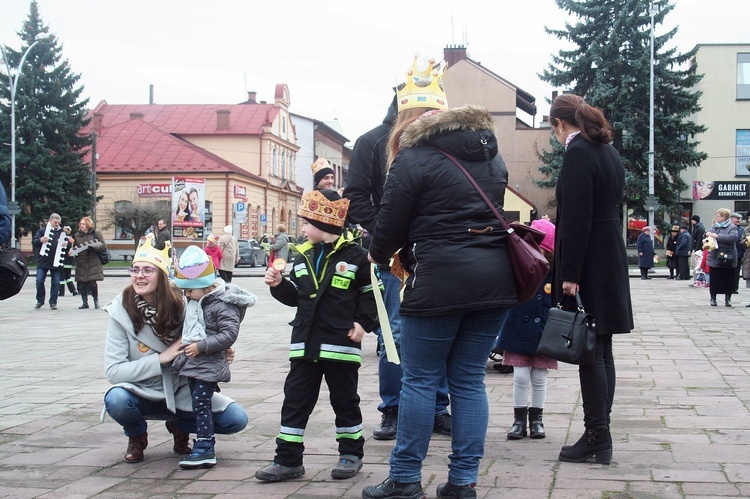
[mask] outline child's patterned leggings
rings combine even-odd
[[[214,426],[211,400],[217,385],[215,382],[210,382],[189,378],[189,385],[192,397],[192,407],[196,422],[196,435],[197,439],[214,439]]]

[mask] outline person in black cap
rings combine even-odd
[[[314,190],[333,189],[335,181],[334,171],[327,160],[323,158],[319,158],[310,166],[313,173],[314,185]]]
[[[678,268],[677,275],[677,280],[690,280],[689,259],[692,248],[691,237],[687,230],[687,225],[680,225],[680,234],[678,237],[674,255],[677,257]]]
[[[705,237],[705,233],[706,231],[704,226],[699,215],[693,215],[691,218],[691,233],[692,239],[691,252],[701,250],[703,246],[703,240]]]

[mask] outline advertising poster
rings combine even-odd
[[[693,200],[718,200],[722,199],[741,200],[749,200],[748,181],[693,181]]]
[[[203,239],[203,231],[205,220],[205,179],[187,178],[173,178],[172,187],[172,214],[173,238]]]

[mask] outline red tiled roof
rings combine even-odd
[[[232,135],[260,135],[263,131],[263,126],[272,123],[280,110],[272,104],[242,104],[224,105],[220,104],[178,105],[161,105],[155,104],[133,105],[110,105],[103,102],[94,111],[103,114],[102,125],[105,128],[129,121],[132,113],[138,113],[143,115],[143,121],[159,126],[168,132],[179,135],[227,134]],[[229,111],[229,128],[225,130],[217,130],[217,113],[220,109]],[[89,133],[93,125],[91,122],[81,133]]]
[[[157,126],[145,122],[141,119],[136,118],[102,129],[102,134],[97,136],[97,151],[98,157],[96,167],[97,173],[167,173],[180,172],[203,173],[220,173],[233,172],[261,180],[261,178],[249,173],[236,165],[169,133]],[[91,160],[87,156],[86,161]]]

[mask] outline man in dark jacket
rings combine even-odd
[[[687,230],[687,226],[683,225],[680,228],[680,234],[678,237],[675,253],[678,263],[678,269],[677,280],[690,280],[689,260],[691,249],[691,237]]]
[[[343,195],[351,201],[348,213],[349,222],[361,225],[371,236],[374,232],[376,222],[380,207],[386,175],[388,137],[397,115],[397,104],[395,95],[382,123],[364,134],[356,141],[350,161],[348,182]],[[382,422],[373,432],[374,439],[389,440],[396,438],[402,372],[400,365],[388,362],[383,345],[382,334],[377,329],[380,356],[379,367],[379,389],[382,403],[377,407],[382,413]],[[401,318],[399,313],[401,281],[391,273],[388,266],[380,265],[381,277],[385,289],[384,300],[395,343],[398,349]],[[451,430],[450,415],[447,408],[449,401],[446,378],[445,377],[437,394],[434,432],[450,434]]]
[[[730,214],[731,223],[736,226],[737,234],[737,241],[735,244],[735,248],[739,264],[736,266],[735,283],[735,293],[738,293],[739,287],[739,283],[741,279],[742,269],[741,263],[744,256],[745,248],[739,244],[743,238],[744,230],[740,224],[742,217],[739,213],[734,212]]]
[[[48,271],[51,276],[51,284],[49,305],[51,309],[56,310],[60,284],[60,278],[64,263],[64,259],[70,248],[72,241],[65,233],[62,228],[60,215],[54,213],[50,215],[48,224],[40,228],[33,238],[32,244],[37,254],[36,293],[36,310],[44,305],[46,295],[45,288],[45,282]]]
[[[694,251],[702,250],[703,242],[704,237],[705,239],[705,233],[706,231],[704,225],[700,220],[700,216],[694,214],[691,218],[692,230],[692,239],[691,252]]]
[[[167,241],[171,242],[171,233],[164,219],[160,219],[157,223],[157,229],[154,234],[155,238],[153,247],[162,251],[165,247]],[[170,257],[171,255],[171,247],[170,249]]]

